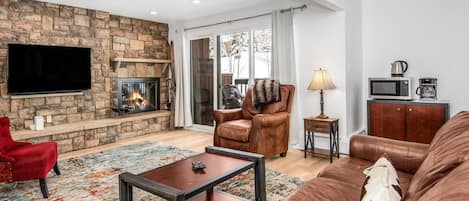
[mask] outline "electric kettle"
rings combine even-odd
[[[405,72],[408,70],[408,63],[405,61],[396,61],[391,64],[392,65],[391,72],[392,77],[403,77]]]

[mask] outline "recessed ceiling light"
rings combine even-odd
[[[151,11],[150,14],[153,15],[157,15],[159,13],[156,11]]]
[[[195,4],[200,4],[202,2],[199,0],[192,0],[192,3]]]

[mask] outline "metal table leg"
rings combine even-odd
[[[256,201],[266,201],[266,190],[265,171],[265,163],[264,158],[259,158],[261,159],[257,159],[257,163],[255,167],[255,193]]]

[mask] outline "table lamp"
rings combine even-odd
[[[314,70],[313,73],[313,77],[311,82],[309,85],[308,90],[320,90],[320,103],[321,113],[315,118],[325,119],[329,119],[327,118],[329,117],[324,114],[324,97],[323,99],[324,90],[335,89],[336,87],[332,81],[331,77],[327,71],[320,68],[319,70]]]

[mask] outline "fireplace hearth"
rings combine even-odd
[[[159,97],[160,91],[159,82],[159,78],[118,78],[118,110],[121,111],[120,114],[128,114],[159,110]]]

